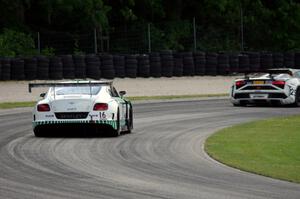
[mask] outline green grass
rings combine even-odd
[[[300,116],[293,116],[248,123],[224,129],[220,131],[208,138],[205,144],[205,150],[211,157],[225,164],[239,169],[274,178],[300,183]]]
[[[36,102],[7,102],[3,103],[0,103],[0,109],[9,109],[13,108],[28,107],[33,107]]]
[[[208,94],[204,95],[179,95],[161,96],[145,96],[129,97],[125,97],[128,99],[133,101],[150,100],[163,100],[182,99],[198,98],[205,97],[219,97],[226,96],[229,94]],[[4,103],[0,103],[0,109],[21,108],[19,107],[33,107],[36,102],[6,102]]]

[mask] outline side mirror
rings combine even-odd
[[[120,91],[119,93],[122,98],[126,93],[126,91]]]
[[[46,94],[47,93],[42,93],[41,92],[40,97],[44,98]]]

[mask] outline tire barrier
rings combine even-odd
[[[115,78],[115,73],[113,60],[113,56],[109,54],[103,54],[105,55],[100,55],[101,61],[101,65],[100,69],[101,71],[102,77],[107,79],[111,79]]]
[[[51,57],[49,61],[50,61],[49,64],[49,78],[53,80],[56,80],[63,79],[63,66],[62,59],[59,57]]]
[[[125,57],[121,55],[114,55],[113,58],[113,63],[115,72],[115,76],[120,78],[124,78],[126,76],[125,71]]]
[[[253,71],[259,71],[261,67],[260,64],[261,62],[260,57],[260,53],[254,52],[249,52],[245,53],[247,54],[249,58],[250,70]]]
[[[1,58],[2,71],[1,80],[10,80],[11,78],[11,59],[9,58]]]
[[[161,61],[160,54],[158,53],[151,53],[149,54],[150,66],[150,76],[153,77],[161,77],[162,73],[161,75]]]
[[[205,75],[205,63],[206,65],[205,53],[203,52],[194,52],[193,56],[194,56],[195,73],[195,75]]]
[[[267,53],[263,52],[262,54],[261,52],[261,69],[266,69],[273,68],[273,58],[271,53]]]
[[[117,54],[113,55],[109,54],[103,54],[97,55],[93,54],[83,55],[66,55],[50,57],[41,56],[21,58],[0,58],[0,80],[46,80],[72,79],[76,78],[81,79],[89,78],[98,80],[102,78],[108,79],[129,77],[130,78],[142,77],[146,78],[151,77],[170,77],[175,76],[177,77],[198,75],[196,76],[207,75],[226,75],[251,71],[256,71],[265,70],[271,68],[295,68],[300,69],[300,52],[242,52],[244,53],[234,52],[229,53],[225,52],[216,53],[214,52],[174,52],[167,50],[159,53],[155,52],[147,54]]]
[[[217,53],[213,53],[209,52],[210,53],[206,53],[206,62],[205,67],[206,75],[216,76],[217,74],[217,69],[218,59],[218,55]]]
[[[229,58],[228,54],[224,53],[220,53],[218,56],[217,74],[220,75],[225,75],[229,74],[230,70],[229,72],[230,67],[229,62]]]
[[[19,58],[15,59],[14,58],[11,62],[11,80],[23,80],[25,79],[24,64],[24,60]]]
[[[25,79],[28,80],[33,80],[37,79],[37,67],[38,69],[37,63],[37,59],[35,58],[24,58],[24,67]]]
[[[180,53],[174,53],[174,61],[173,76],[179,77],[183,76],[183,61],[182,54]]]
[[[245,54],[241,54],[238,56],[239,64],[239,72],[246,72],[250,71],[249,56]]]
[[[126,55],[125,58],[126,56],[125,63],[125,69],[126,77],[132,78],[136,78],[137,76],[137,71],[138,63],[136,55]]]
[[[300,69],[300,52],[297,52],[294,54],[295,60],[294,68],[299,69]]]
[[[162,71],[161,69],[162,76],[167,77],[172,77],[173,75],[174,62],[173,53],[172,51],[166,50],[168,51],[163,51],[160,53],[161,59],[161,65]]]
[[[288,52],[284,53],[284,66],[290,68],[294,68],[295,66],[295,57],[293,52]]]
[[[49,78],[49,58],[44,56],[38,56],[37,59],[37,79],[44,80],[50,79]]]
[[[150,65],[149,56],[147,55],[140,55],[137,57],[138,63],[138,77],[142,77],[146,78],[150,76]]]
[[[99,56],[92,54],[88,54],[85,59],[86,63],[86,74],[87,78],[89,78],[96,79],[96,80],[101,78],[101,72],[100,68],[101,66],[101,62]]]
[[[0,81],[2,78],[2,62],[0,58]]]
[[[75,72],[75,77],[78,78],[86,78],[86,69],[85,56],[83,55],[73,55],[74,68]]]
[[[239,72],[239,57],[237,53],[231,53],[229,56],[229,63],[230,69],[229,69],[231,73],[235,73]]]
[[[60,56],[62,58],[63,68],[63,78],[68,79],[74,79],[75,77],[75,68],[72,55],[64,55]]]
[[[191,52],[184,52],[182,53],[183,61],[183,75],[186,76],[194,76],[195,74],[195,69],[193,53]]]

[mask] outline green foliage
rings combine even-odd
[[[55,49],[51,47],[47,47],[49,46],[46,47],[41,50],[41,55],[48,56],[46,57],[51,57],[55,56]]]
[[[28,56],[36,54],[36,51],[34,41],[30,35],[12,30],[8,29],[4,29],[3,33],[1,34],[0,35],[0,56],[12,57],[19,56]]]

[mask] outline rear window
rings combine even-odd
[[[55,87],[54,89],[55,95],[74,95],[78,94],[85,95],[96,95],[100,92],[101,88],[101,86],[73,86],[71,87]]]

